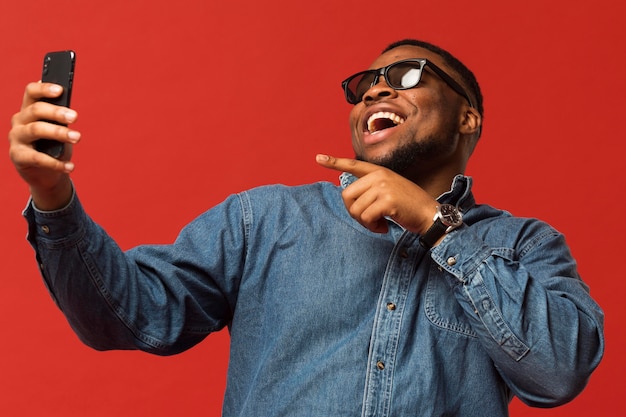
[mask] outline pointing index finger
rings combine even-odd
[[[337,158],[332,156],[321,154],[316,155],[316,162],[320,165],[327,168],[350,173],[360,178],[380,168],[380,166],[368,162],[347,158]]]

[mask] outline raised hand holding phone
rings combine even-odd
[[[43,82],[31,82],[26,86],[20,110],[12,116],[9,134],[9,155],[18,173],[29,186],[35,207],[42,210],[53,210],[63,207],[70,201],[72,194],[72,187],[69,175],[74,169],[74,165],[71,161],[71,147],[67,147],[62,143],[75,144],[80,140],[80,132],[65,127],[77,120],[77,112],[68,108],[72,86],[75,55],[71,50],[62,52],[46,54],[44,61]]]
[[[45,101],[59,106],[70,107],[71,96],[73,83],[76,55],[74,51],[68,50],[47,53],[44,58],[42,73],[42,82],[58,84],[64,88],[62,94],[55,98],[42,98],[41,101]],[[65,145],[61,142],[49,139],[39,139],[34,143],[35,149],[58,159],[63,155]],[[57,122],[48,120],[49,123],[60,124]]]

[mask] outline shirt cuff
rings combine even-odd
[[[439,266],[447,271],[457,278],[461,282],[467,282],[475,271],[491,254],[491,250],[479,236],[467,225],[464,225],[445,236],[442,242],[431,250],[431,257]]]
[[[36,238],[48,241],[54,241],[67,238],[79,234],[83,230],[83,226],[86,215],[78,198],[74,190],[73,190],[70,202],[63,208],[51,211],[44,211],[36,208],[31,197],[26,207],[22,213],[29,225],[28,239],[31,241]]]

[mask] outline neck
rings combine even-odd
[[[410,180],[419,186],[431,196],[436,199],[437,198],[444,193],[450,191],[453,180],[457,175],[464,174],[465,170],[465,166],[452,166],[445,169],[421,171],[416,168],[409,169],[401,174],[406,178]]]

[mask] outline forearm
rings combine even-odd
[[[529,404],[540,406],[555,406],[570,400],[583,389],[591,373],[599,363],[603,352],[602,311],[589,296],[586,287],[578,277],[574,262],[561,236],[546,228],[523,248],[492,248],[466,227],[433,251],[433,259],[450,272],[448,279],[460,304],[464,309],[485,348],[516,395]]]
[[[129,329],[112,308],[97,280],[97,270],[102,268],[93,264],[93,254],[104,250],[108,253],[119,249],[110,243],[106,244],[107,237],[96,230],[82,210],[76,196],[72,195],[69,204],[57,211],[37,211],[44,209],[37,205],[28,207],[24,214],[29,223],[29,241],[35,250],[40,269],[48,290],[58,307],[62,310],[75,332],[84,343],[96,349],[137,349],[136,341]]]
[[[224,321],[216,318],[225,310],[218,292],[204,283],[211,282],[204,277],[190,278],[186,282],[196,279],[200,281],[186,285],[185,279],[174,279],[164,262],[166,249],[154,256],[142,254],[135,256],[124,253],[110,237],[84,213],[75,196],[70,205],[54,213],[38,212],[30,206],[25,213],[30,225],[29,240],[35,249],[44,279],[55,301],[67,318],[69,323],[83,342],[96,349],[139,349],[162,355],[177,353],[192,346],[206,336],[207,332],[223,326]],[[190,286],[205,290],[202,296],[215,296],[216,301],[212,305],[213,311],[207,311],[191,300],[199,295],[188,290]]]

